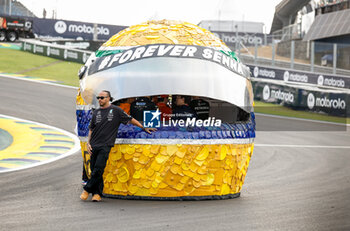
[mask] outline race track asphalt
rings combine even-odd
[[[255,141],[256,145],[245,182],[239,198],[227,200],[195,201],[148,201],[105,199],[100,203],[80,202],[82,158],[79,152],[66,158],[44,165],[24,170],[0,174],[0,230],[350,230],[350,130],[336,125],[257,115],[258,132]],[[7,115],[51,125],[73,133],[75,124],[75,89],[65,88],[20,80],[0,78],[0,114]]]

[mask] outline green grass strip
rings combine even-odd
[[[255,104],[254,111],[257,113],[267,114],[281,116],[297,118],[308,119],[313,120],[317,120],[329,122],[342,123],[342,124],[346,123],[349,124],[350,122],[350,118],[339,117],[335,116],[331,116],[314,112],[301,111],[295,110],[292,109],[281,105],[256,101],[255,100]]]
[[[11,73],[20,73],[24,75],[42,78],[56,80],[60,82],[65,85],[75,86],[79,86],[79,79],[77,75],[78,71],[82,65],[77,63],[71,62],[57,62],[57,59],[55,59],[39,55],[37,55],[27,52],[9,49],[2,49],[0,53],[0,72]]]

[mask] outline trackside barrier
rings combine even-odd
[[[272,80],[259,80],[255,79],[252,83],[254,91],[254,98],[257,100],[270,103],[282,104],[293,109],[307,111],[317,112],[330,115],[345,117],[350,117],[350,110],[348,106],[350,99],[350,95],[348,89],[347,91],[334,89],[322,89],[317,87],[292,84],[287,84],[280,81]]]
[[[348,106],[350,101],[350,77],[341,75],[334,75],[297,71],[289,69],[273,68],[265,66],[248,65],[252,74],[252,82],[254,93],[254,98],[261,101],[278,104],[282,104],[291,108],[298,110],[318,112],[331,115],[346,117],[350,117],[350,110]]]
[[[67,48],[66,46],[58,45],[54,45],[50,43],[40,41],[28,40],[23,40],[22,42],[21,40],[22,46],[22,50],[24,51],[31,52],[31,53],[63,60],[68,61],[80,63],[84,64],[93,52],[89,51],[74,49]]]
[[[276,80],[282,83],[290,83],[308,85],[316,87],[320,87],[338,89],[350,89],[350,77],[341,75],[333,75],[317,73],[297,71],[289,69],[275,68],[253,65],[248,65],[254,79]]]

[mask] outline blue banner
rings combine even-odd
[[[92,23],[73,21],[63,20],[47,19],[37,18],[33,18],[33,33],[39,37],[58,38],[66,38],[82,40],[93,40],[94,30],[94,24]],[[108,40],[112,36],[122,30],[126,28],[126,26],[119,26],[103,24],[97,24],[96,31],[97,29],[97,40]]]

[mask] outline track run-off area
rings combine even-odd
[[[348,126],[329,123],[262,115],[258,114],[256,118],[257,128],[254,151],[244,185],[239,198],[224,200],[192,201],[153,201],[105,199],[100,203],[82,202],[79,197],[81,192],[82,157],[79,150],[65,158],[42,165],[17,171],[0,173],[0,230],[181,230],[350,230],[350,132]],[[0,114],[36,122],[61,129],[74,134],[75,123],[75,98],[77,90],[73,88],[16,79],[0,77]]]

